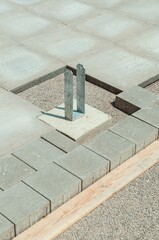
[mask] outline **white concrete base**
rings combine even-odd
[[[102,131],[105,130],[111,126],[112,122],[112,117],[88,105],[86,105],[86,114],[76,120],[72,121],[66,120],[64,116],[65,116],[65,113],[64,104],[61,105],[45,113],[39,117],[39,119],[47,123],[74,140],[80,143],[83,143],[84,141],[89,139],[98,134]],[[74,110],[76,105],[76,100],[74,100]]]

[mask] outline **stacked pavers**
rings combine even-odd
[[[117,96],[115,104],[120,109],[132,115],[127,117],[123,120],[99,135],[82,145],[80,145],[57,131],[53,130],[43,135],[42,137],[27,144],[8,155],[0,159],[0,239],[4,240],[9,240],[23,231],[61,205],[100,178],[154,141],[158,138],[159,124],[159,112],[158,97],[146,90],[139,87],[134,87]]]

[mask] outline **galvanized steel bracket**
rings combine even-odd
[[[72,121],[77,119],[84,115],[85,113],[85,69],[82,64],[78,64],[77,67],[76,72],[77,70],[76,77],[76,83],[77,101],[77,108],[75,111],[73,108],[73,74],[71,70],[67,69],[66,70],[64,74],[65,78],[64,90],[65,96],[65,119],[68,120]]]

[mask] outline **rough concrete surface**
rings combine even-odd
[[[98,240],[158,240],[159,238],[159,195],[159,164],[158,164],[134,181],[126,187],[121,191],[116,194],[110,199],[100,206],[86,217],[73,226],[65,232],[60,236],[55,239],[58,240],[91,240],[89,239]]]

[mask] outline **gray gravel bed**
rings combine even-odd
[[[99,207],[82,220],[80,221],[65,232],[60,236],[55,239],[58,240],[123,240],[159,240],[159,164],[157,164],[143,175],[138,178]]]
[[[159,95],[159,80],[146,87],[146,89],[156,94],[157,95]]]
[[[48,111],[56,106],[61,105],[64,101],[64,78],[63,74],[62,74],[53,79],[47,81],[33,87],[19,94],[21,97],[31,102],[41,108],[45,111]],[[86,82],[86,103],[112,116],[113,118],[113,124],[120,121],[126,117],[126,114],[119,110],[114,107],[113,105],[116,95],[113,94],[99,87],[88,82]],[[74,83],[74,96],[76,96],[76,89],[75,80]]]

